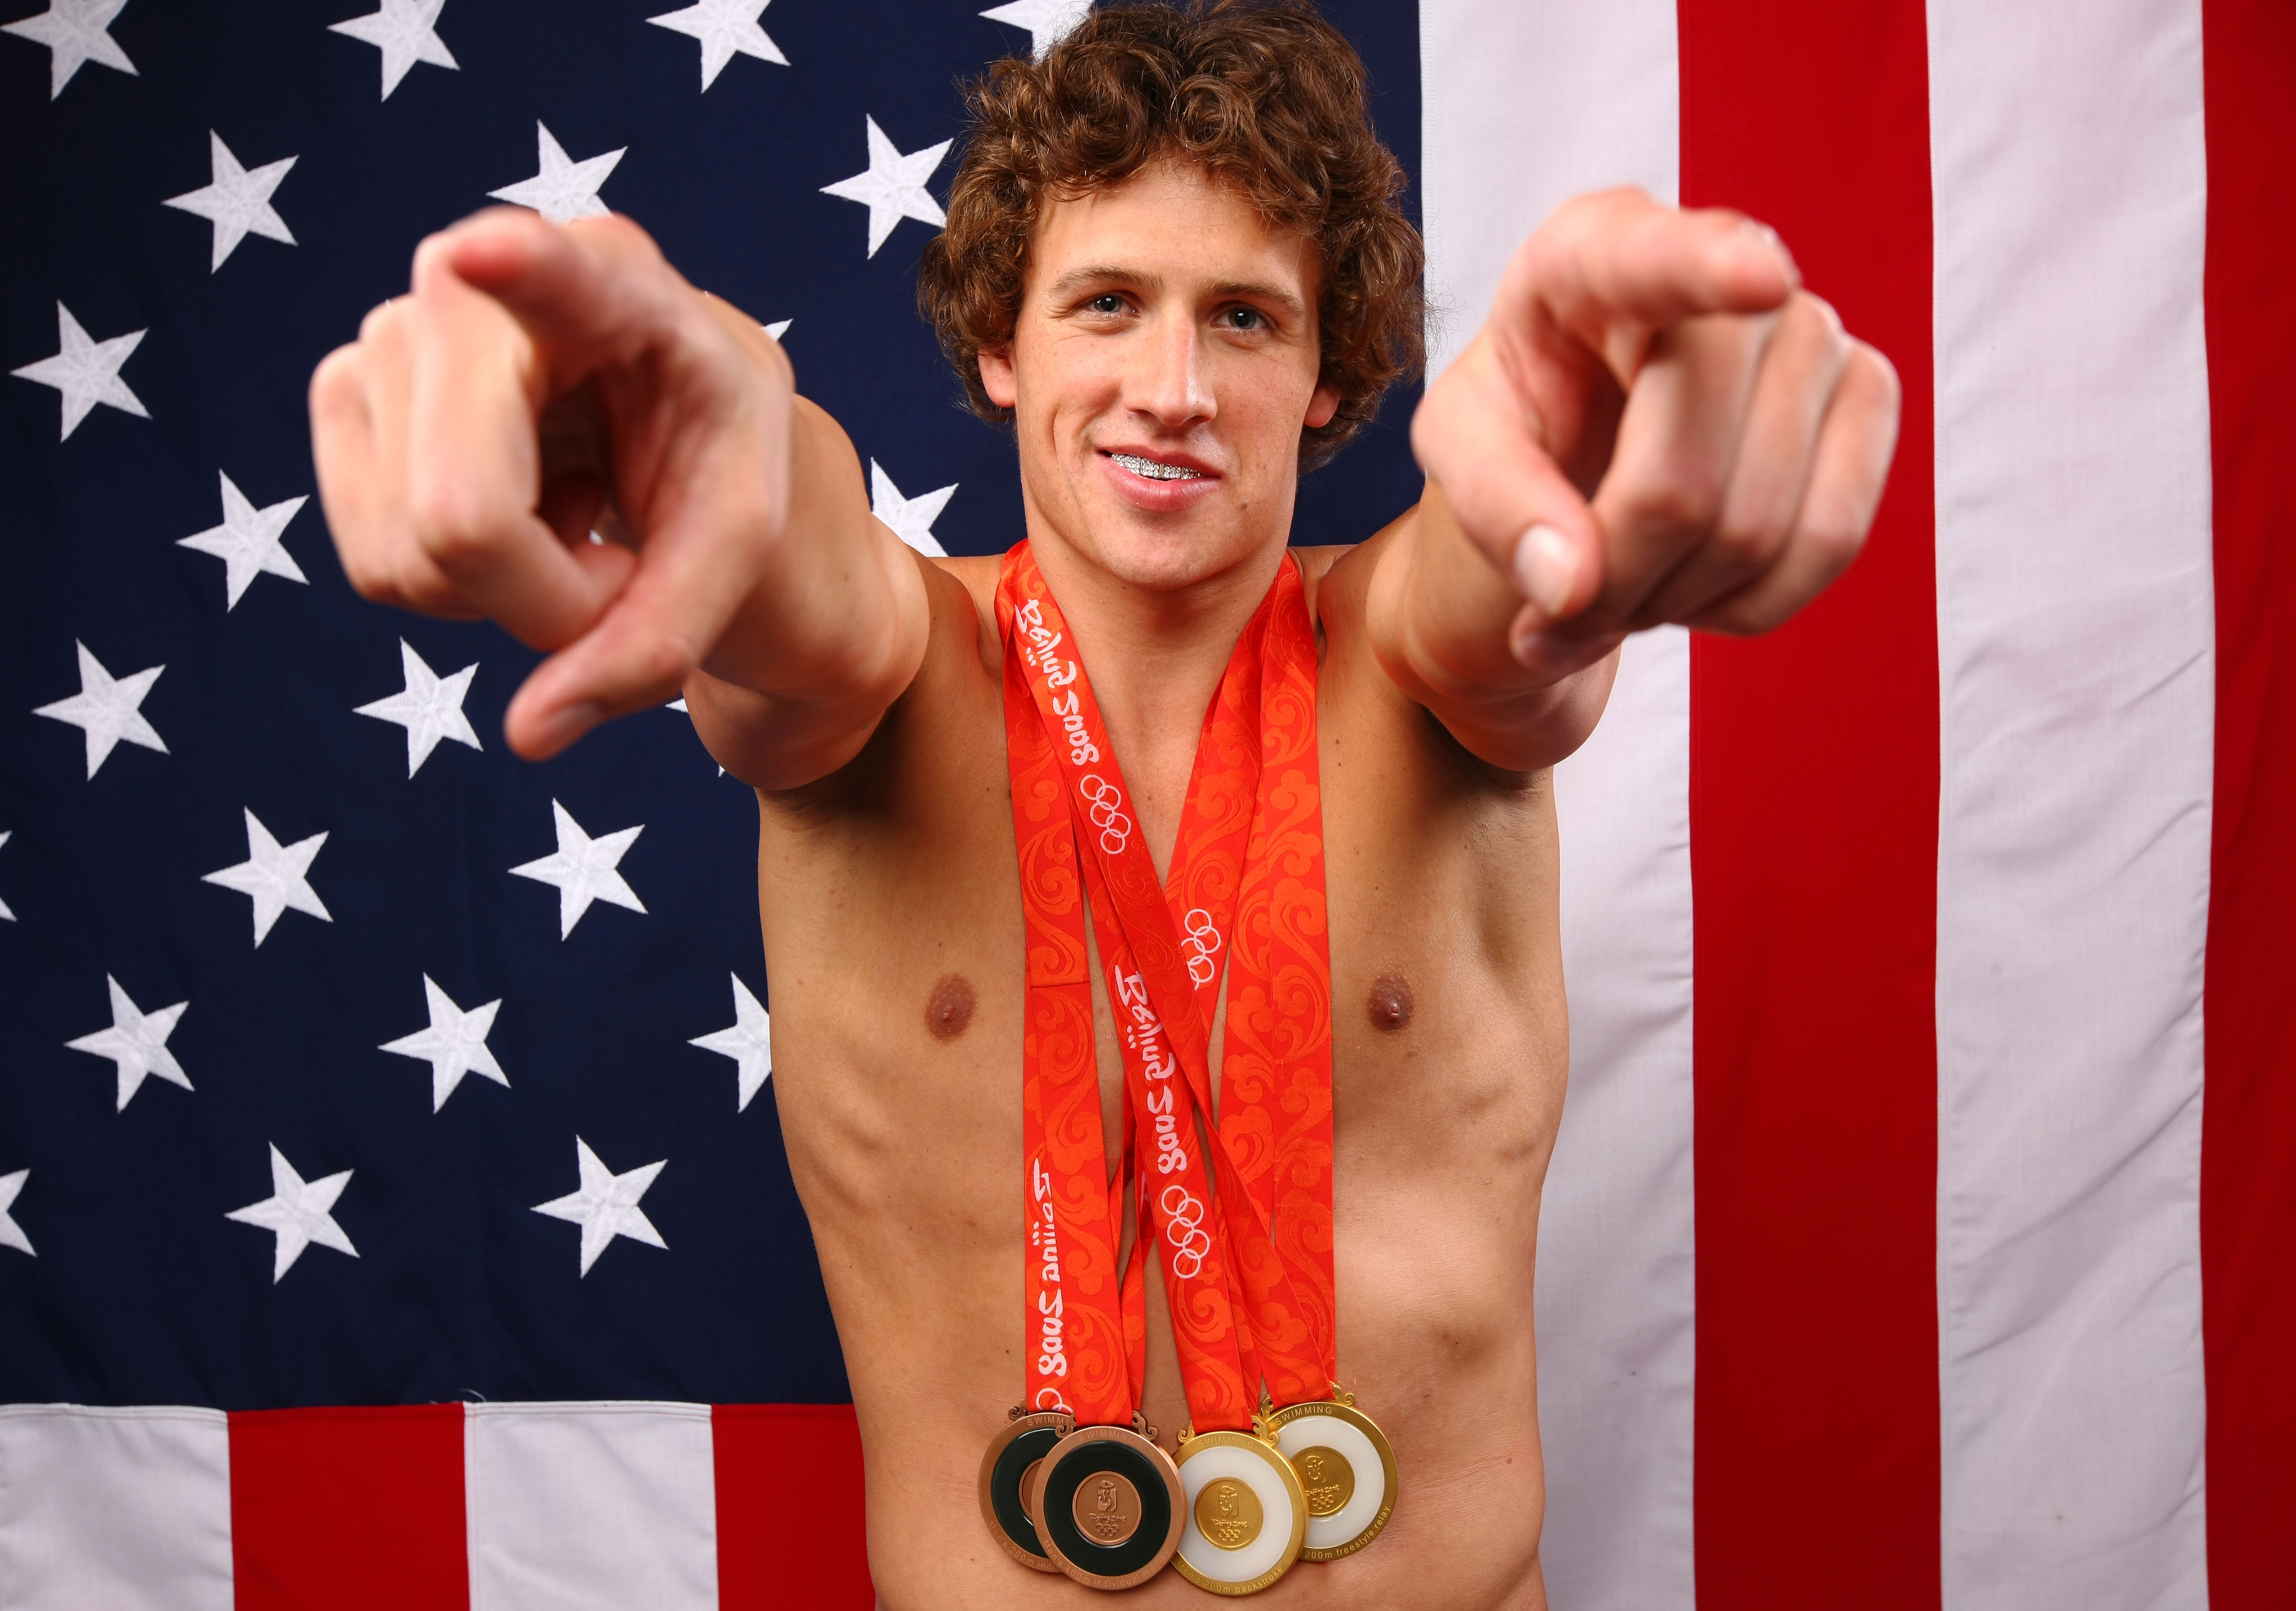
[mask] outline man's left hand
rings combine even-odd
[[[1510,262],[1484,331],[1428,391],[1413,425],[1414,448],[1456,528],[1522,600],[1506,632],[1506,650],[1533,682],[1556,679],[1602,658],[1628,633],[1669,621],[1733,635],[1767,632],[1808,603],[1854,560],[1871,529],[1895,446],[1900,388],[1887,359],[1846,332],[1832,307],[1808,290],[1776,234],[1734,212],[1675,210],[1629,190],[1583,197],[1559,209]]]

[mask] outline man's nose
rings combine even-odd
[[[1177,314],[1157,319],[1128,387],[1129,406],[1153,418],[1161,428],[1177,429],[1211,418],[1216,409],[1196,321],[1188,314]]]

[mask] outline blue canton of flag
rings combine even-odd
[[[303,397],[314,364],[405,282],[416,242],[493,199],[566,219],[613,209],[639,220],[688,276],[772,324],[810,394],[852,432],[881,519],[924,552],[1002,551],[1022,531],[1010,441],[972,418],[914,303],[914,269],[954,168],[963,80],[1001,53],[1044,48],[1081,13],[1078,0],[623,3],[517,0],[240,1],[54,0],[0,45],[0,1402],[266,1407],[519,1399],[835,1402],[847,1395],[837,1341],[777,1129],[749,791],[719,773],[676,707],[619,722],[545,765],[519,762],[498,737],[504,707],[537,658],[494,628],[426,621],[363,603],[342,579],[316,499]],[[1304,486],[1298,542],[1357,541],[1416,495],[1398,396],[1382,425]],[[1332,5],[1374,67],[1382,128],[1414,168],[1419,116],[1412,8]]]

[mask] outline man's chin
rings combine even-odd
[[[1082,541],[1070,544],[1080,557],[1128,585],[1165,593],[1187,589],[1248,563],[1269,546],[1281,547],[1284,536],[1278,533],[1254,534],[1242,528],[1232,510],[1208,506],[1190,511],[1185,518],[1144,519],[1136,511],[1096,510]]]

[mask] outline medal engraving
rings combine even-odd
[[[1058,1569],[1088,1588],[1121,1591],[1145,1581],[1162,1568],[1180,1542],[1184,1517],[1182,1485],[1168,1456],[1147,1438],[1128,1428],[1103,1426],[1079,1428],[1053,1449],[1026,1487],[1030,1513],[1049,1558]]]
[[[1302,1451],[1292,1459],[1307,1498],[1310,1518],[1328,1517],[1341,1511],[1353,1496],[1357,1481],[1351,1463],[1338,1450],[1317,1445]]]
[[[1128,1541],[1138,1528],[1143,1506],[1137,1488],[1123,1476],[1114,1472],[1101,1472],[1078,1486],[1072,1505],[1072,1515],[1079,1531],[1098,1544],[1111,1548]]]
[[[1223,1550],[1233,1551],[1243,1549],[1257,1540],[1265,1525],[1265,1509],[1250,1486],[1240,1480],[1223,1478],[1206,1484],[1200,1492],[1194,1507],[1196,1525],[1208,1541]]]
[[[1386,1527],[1397,1501],[1398,1480],[1393,1450],[1375,1423],[1347,1400],[1312,1401],[1278,1410],[1268,1419],[1280,1448],[1292,1463],[1306,1493],[1308,1521],[1303,1558],[1315,1562],[1339,1559],[1365,1547]]]

